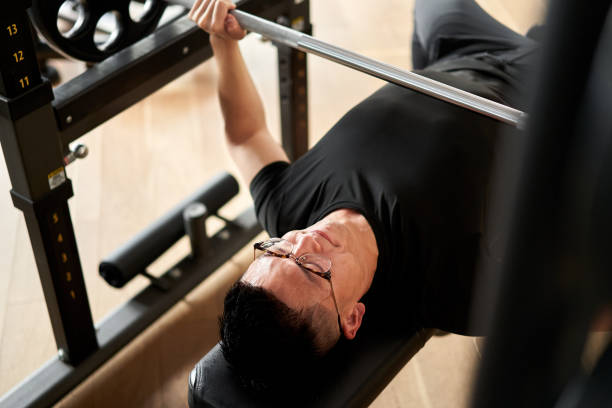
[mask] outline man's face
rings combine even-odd
[[[363,255],[358,237],[354,236],[342,222],[326,221],[325,219],[303,230],[290,231],[282,237],[293,244],[296,258],[307,253],[318,254],[328,257],[332,261],[331,276],[338,305],[342,316],[343,309],[351,306],[351,299],[359,299],[360,295],[354,295],[361,285],[359,281],[366,264],[362,259]],[[324,279],[301,268],[291,259],[268,256],[259,256],[250,266],[241,280],[270,291],[288,306],[294,310],[298,310],[319,304],[335,312],[330,284]]]

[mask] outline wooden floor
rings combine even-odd
[[[67,171],[74,184],[75,195],[70,204],[94,319],[98,321],[146,285],[145,279],[137,278],[121,291],[110,287],[97,275],[97,265],[102,258],[223,168],[236,173],[224,150],[221,117],[215,93],[216,69],[212,62],[208,62],[80,139],[91,149],[89,157],[68,167]],[[224,289],[239,275],[251,256],[248,249],[240,253],[60,403],[60,407],[173,407],[186,405],[187,376],[192,366],[217,340],[216,321]],[[53,356],[56,349],[23,217],[12,205],[9,194],[10,185],[5,166],[0,164],[0,300],[0,396]],[[320,38],[380,60],[409,69],[411,46],[413,1],[385,0],[374,2],[346,0],[311,0],[315,33]],[[449,335],[435,338],[409,363],[372,405],[376,407],[464,407],[469,393],[473,368],[480,358],[479,343],[473,338]],[[315,142],[353,105],[380,86],[383,82],[314,57],[309,57],[311,143]],[[253,37],[242,41],[243,51],[266,105],[269,124],[274,135],[279,135],[278,90],[275,67],[276,54],[273,47]],[[545,9],[545,0],[480,0],[480,4],[496,18],[522,34],[540,19]],[[242,192],[223,212],[232,217],[249,204],[248,189],[242,184]],[[161,271],[185,254],[186,242],[182,242],[152,269]],[[62,63],[60,68],[66,76],[81,69],[80,64]]]

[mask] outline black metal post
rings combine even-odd
[[[551,2],[547,25],[547,35],[542,48],[542,66],[537,77],[537,93],[532,107],[523,146],[517,192],[508,192],[506,199],[513,204],[508,215],[509,238],[497,289],[497,298],[494,305],[481,305],[481,311],[486,308],[495,310],[490,321],[491,333],[487,341],[473,399],[473,407],[555,407],[570,381],[580,368],[580,359],[590,325],[603,300],[602,290],[608,283],[593,271],[590,229],[601,220],[592,219],[592,209],[597,199],[595,191],[603,159],[594,154],[596,143],[607,144],[610,126],[602,126],[609,121],[609,93],[594,105],[592,91],[601,92],[600,83],[593,83],[593,68],[602,32],[610,7],[610,1],[591,1],[588,7],[571,0],[559,0]],[[609,260],[608,230],[605,243]],[[609,70],[604,76],[609,84]],[[610,212],[609,201],[605,212]]]
[[[278,63],[282,140],[282,144],[290,160],[294,161],[308,151],[308,97],[307,74],[307,63],[306,54],[286,46],[278,45]],[[280,23],[307,34],[312,34],[312,27],[310,20],[309,0],[298,2],[290,0],[286,15],[282,17]]]
[[[0,140],[12,186],[13,201],[16,207],[23,211],[40,277],[55,338],[62,359],[76,365],[98,348],[73,228],[67,201],[72,195],[71,183],[66,177],[58,130],[51,103],[53,96],[50,85],[42,80],[34,49],[33,35],[26,12],[27,2],[18,2],[5,5],[0,20],[0,48],[7,54],[0,59]]]
[[[66,176],[63,158],[69,143],[209,58],[212,54],[206,35],[184,16],[73,79],[52,90],[50,84],[42,79],[34,50],[34,38],[26,12],[32,1],[24,0],[4,4],[0,20],[0,50],[7,55],[0,57],[0,140],[12,186],[13,202],[24,214],[56,340],[60,353],[22,383],[0,398],[0,407],[43,407],[51,405],[95,370],[249,241],[261,230],[252,209],[246,211],[208,241],[213,254],[186,258],[160,278],[169,285],[163,292],[153,283],[94,328],[67,200],[73,195],[72,186]],[[238,3],[247,12],[274,20],[286,10],[285,0],[243,0]],[[136,85],[125,88],[126,83]]]

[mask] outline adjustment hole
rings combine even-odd
[[[58,30],[61,35],[66,38],[71,38],[83,25],[86,19],[87,11],[85,0],[67,0],[63,2],[58,10],[57,25]]]
[[[101,16],[97,23],[94,38],[94,42],[100,51],[105,51],[114,45],[120,36],[122,31],[121,16],[118,11],[110,11]]]
[[[148,18],[153,7],[158,0],[145,0],[143,3],[143,0],[131,0],[129,4],[129,14],[132,21],[138,23]]]

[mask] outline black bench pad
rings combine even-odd
[[[328,379],[323,387],[305,390],[308,399],[301,396],[291,401],[258,401],[240,387],[223,356],[219,344],[197,363],[189,377],[189,406],[193,408],[266,407],[277,406],[281,407],[314,406],[318,408],[355,407],[367,407],[412,357],[420,350],[431,335],[432,330],[420,330],[407,333],[394,333],[376,330],[365,333],[360,333],[355,340],[346,342],[340,352],[336,352],[325,364],[321,371]]]

